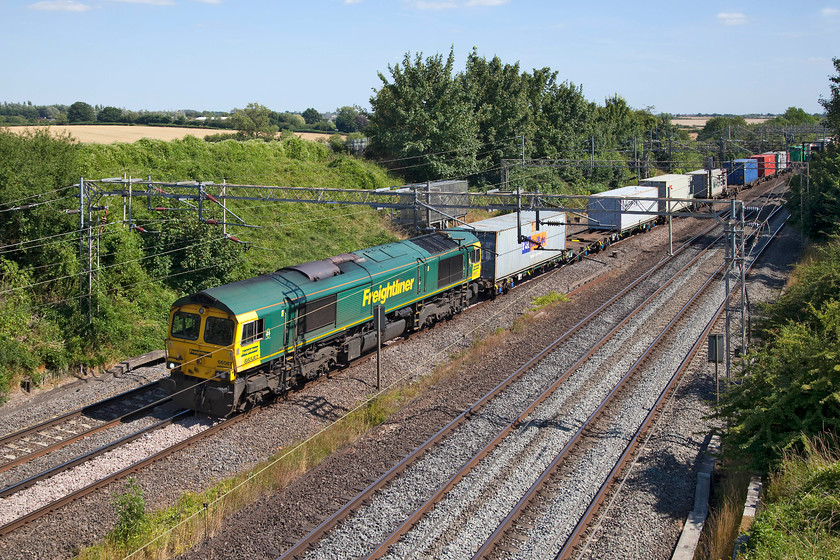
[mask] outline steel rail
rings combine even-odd
[[[57,442],[27,454],[22,455],[14,459],[0,465],[0,473],[22,464],[26,463],[54,451],[120,424],[126,422],[151,410],[156,407],[171,401],[171,397],[165,397],[161,399],[118,417],[105,423],[76,434],[69,438]],[[3,497],[2,492],[0,492],[0,497]]]
[[[474,554],[473,559],[484,558],[510,529],[515,521],[534,498],[539,490],[556,468],[566,457],[576,443],[582,436],[584,431],[596,418],[633,372],[638,370],[664,336],[708,287],[714,279],[727,266],[723,264],[712,274],[708,278],[694,296],[690,299],[661,332],[637,361],[633,365],[605,399],[587,419],[570,441],[563,448],[517,504],[499,525],[481,548]],[[690,352],[692,358],[702,341],[702,335]],[[665,388],[668,389],[674,382],[674,377]],[[778,207],[768,218],[768,220],[778,212]],[[661,400],[661,395],[655,404],[658,405]],[[645,424],[638,429],[643,430]]]
[[[482,460],[486,457],[514,430],[520,426],[535,409],[556,392],[572,374],[585,364],[595,353],[612,339],[617,333],[671,284],[693,265],[720,240],[720,236],[701,252],[696,255],[667,281],[663,283],[650,295],[617,324],[597,343],[562,374],[518,415],[516,419],[510,422],[484,447],[467,462],[426,501],[365,558],[369,560],[380,558],[387,553],[388,548],[397,542],[416,523],[429,511]],[[723,265],[712,275],[717,275]],[[544,355],[545,351],[539,355]]]
[[[0,527],[0,536],[4,536],[52,512],[113,482],[140,470],[225,428],[249,416],[248,412],[224,420],[219,423],[172,446],[134,463],[85,487],[71,493],[32,512]]]
[[[683,374],[702,345],[705,337],[711,330],[720,317],[729,300],[735,292],[733,288],[726,300],[721,304],[712,318],[707,324],[700,336],[676,370],[668,384],[663,390],[615,465],[600,487],[596,495],[574,528],[564,545],[555,557],[556,560],[569,558],[573,549],[576,547],[582,536],[583,529],[588,527],[599,507],[603,502],[607,492],[616,476],[623,468],[631,456],[635,454],[641,436],[650,425],[678,380]],[[783,222],[769,237],[749,264],[748,271],[751,270],[756,261],[778,234],[784,224]],[[779,210],[775,210],[768,219],[772,218]]]
[[[278,560],[293,558],[301,554],[352,512],[357,509],[376,492],[395,478],[426,452],[454,431],[498,395],[526,373],[546,355],[598,316],[605,309],[624,296],[668,262],[672,260],[674,256],[663,259],[616,294],[542,350],[532,358],[427,440],[374,481],[341,508],[332,514],[302,539],[279,556]],[[713,224],[676,249],[675,256],[686,250],[695,241],[706,235],[718,225]],[[582,290],[588,286],[584,285],[577,290]]]
[[[182,410],[169,417],[118,439],[46,470],[0,490],[0,499],[13,495],[35,484],[40,481],[45,480],[116,448],[131,442],[148,433],[170,424],[175,420],[193,412]]]
[[[59,415],[4,436],[0,437],[0,446],[28,436],[39,431],[46,429],[73,418],[130,396],[135,393],[154,388],[154,386],[160,384],[158,380],[109,397],[100,401],[95,402],[85,406]]]

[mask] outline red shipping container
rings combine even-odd
[[[771,176],[775,174],[775,154],[761,154],[757,155],[748,156],[752,159],[757,160],[757,165],[758,177]]]

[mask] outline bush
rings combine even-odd
[[[129,544],[132,539],[142,531],[147,521],[147,516],[145,512],[145,500],[142,489],[135,478],[128,478],[124,493],[114,496],[113,502],[117,511],[117,521],[112,535],[117,542],[124,545]]]
[[[764,324],[764,345],[752,351],[745,357],[743,374],[736,378],[736,382],[722,397],[719,412],[729,425],[724,444],[729,452],[750,462],[754,468],[764,471],[778,463],[784,449],[802,449],[805,439],[825,432],[840,433],[840,391],[837,386],[840,373],[840,305],[837,288],[840,248],[836,243],[818,252],[813,262],[799,267],[794,274],[792,289],[768,309],[770,320]]]

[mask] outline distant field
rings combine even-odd
[[[671,120],[672,124],[687,126],[703,127],[706,123],[709,120],[714,117],[680,117]],[[748,118],[746,119],[747,124],[759,124],[764,122],[768,119],[762,118]]]
[[[82,143],[95,143],[108,144],[116,142],[125,143],[132,143],[142,138],[152,138],[166,141],[183,138],[190,135],[202,138],[209,135],[227,132],[233,132],[228,130],[167,127],[139,126],[82,125],[55,125],[48,127],[51,131],[57,134],[68,132],[73,138]],[[331,134],[321,133],[295,133],[300,137],[308,140],[327,139]],[[33,127],[17,126],[19,127],[8,127],[13,131],[23,131]]]

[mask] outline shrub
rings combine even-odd
[[[117,521],[113,533],[114,539],[121,544],[127,544],[142,531],[147,521],[147,516],[145,512],[145,500],[142,489],[134,478],[129,478],[123,493],[115,496],[113,501],[117,512]]]

